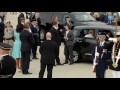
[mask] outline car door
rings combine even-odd
[[[85,60],[92,60],[93,58],[93,54],[95,49],[96,43],[96,34],[97,30],[95,29],[85,29],[81,30],[80,34],[82,39],[81,46],[81,50],[82,58]]]

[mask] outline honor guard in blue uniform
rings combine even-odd
[[[13,77],[16,72],[16,63],[15,59],[11,56],[9,55],[10,51],[12,48],[12,46],[6,43],[0,43],[0,78],[13,78]]]
[[[32,47],[33,59],[38,59],[36,55],[38,43],[39,41],[38,31],[37,27],[37,23],[36,19],[33,19],[32,22],[32,24],[30,28],[31,30],[34,42],[34,43]]]
[[[112,70],[113,78],[120,78],[120,32],[117,32],[116,34],[117,38],[112,38],[108,39],[111,41],[111,39],[114,43],[112,51],[112,60],[111,60],[109,68]]]
[[[98,42],[95,49],[95,56],[93,62],[94,60],[94,65],[96,69],[96,72],[95,70],[96,74],[96,78],[104,78],[105,72],[108,67],[107,62],[107,43],[105,41],[105,33],[103,32],[99,32],[98,35],[98,39],[99,37]]]

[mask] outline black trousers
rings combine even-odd
[[[36,58],[36,55],[38,43],[38,36],[37,35],[33,35],[34,41],[34,43],[32,47],[33,58]]]
[[[60,63],[59,52],[59,50],[60,46],[57,47],[57,53],[56,51],[57,55],[55,59],[58,65]]]
[[[32,49],[33,58],[36,58],[37,46],[37,44],[33,44]]]
[[[107,70],[103,69],[97,69],[96,67],[96,78],[105,78],[105,71]]]
[[[39,73],[39,78],[43,78],[46,67],[47,65],[47,78],[52,78],[52,74],[53,66],[52,64],[42,64],[41,62],[41,69]]]
[[[73,54],[73,46],[65,46],[64,49],[65,61],[65,62],[69,62],[67,61],[70,60],[70,62],[74,62],[73,57],[74,57]]]
[[[21,52],[22,56],[22,72],[24,73],[28,73],[28,71],[30,63],[30,52],[21,51],[23,52]]]

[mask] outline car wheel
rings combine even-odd
[[[83,60],[80,60],[83,58],[80,58],[80,53],[76,51],[73,51],[74,58],[73,59],[75,63],[79,63]]]

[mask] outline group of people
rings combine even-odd
[[[40,33],[39,33],[41,28],[40,26],[41,22],[40,17],[40,13],[36,13],[34,18],[32,18],[31,22],[25,22],[24,14],[21,13],[19,17],[18,18],[18,24],[16,28],[16,30],[14,30],[10,22],[11,21],[7,21],[4,26],[4,23],[0,22],[0,75],[7,77],[9,76],[11,78],[13,77],[16,71],[16,69],[24,74],[33,74],[29,72],[30,62],[30,57],[32,52],[33,60],[38,59],[36,54],[37,50],[37,46],[39,45],[40,41]],[[52,25],[51,29],[46,33],[46,40],[40,44],[40,48],[39,51],[41,55],[41,59],[40,60],[41,64],[40,67],[39,78],[43,78],[46,67],[47,65],[47,72],[48,70],[47,78],[52,78],[52,74],[53,66],[60,65],[68,64],[70,65],[74,64],[73,45],[74,36],[72,30],[71,31],[72,25],[72,24],[69,17],[66,17],[66,21],[64,25],[64,28],[62,29],[59,28],[59,23],[58,18],[57,16],[53,16],[51,21]],[[120,56],[120,50],[119,52],[120,44],[120,33],[117,33],[117,39],[115,38],[113,39],[109,38],[109,33],[106,34],[105,32],[99,32],[98,34],[98,38],[94,52],[94,60],[93,67],[95,73],[96,71],[96,78],[104,78],[105,76],[105,72],[109,67],[113,72],[113,77],[117,78],[120,77],[120,60],[119,62]],[[60,60],[59,55],[60,50],[59,50],[61,43],[61,32],[64,36],[64,48],[65,62],[62,64]],[[111,55],[112,57],[112,61],[111,59],[109,66],[107,60],[110,59]],[[90,34],[85,36],[86,37],[91,36],[92,31],[91,30]],[[113,48],[112,52],[112,56],[109,49],[110,49]],[[107,42],[105,41],[109,41],[109,43]]]
[[[37,53],[37,46],[40,45],[40,49],[39,49],[41,56],[41,69],[39,74],[39,78],[41,78],[43,77],[46,65],[47,65],[48,71],[48,78],[52,78],[52,70],[53,66],[60,65],[68,64],[69,63],[70,65],[74,64],[73,55],[73,42],[74,38],[73,34],[71,30],[71,26],[70,19],[69,17],[66,17],[66,21],[63,29],[59,29],[59,23],[58,18],[57,16],[53,16],[51,21],[52,25],[51,29],[46,33],[46,39],[42,44],[40,41],[40,31],[41,27],[40,26],[41,24],[40,13],[36,13],[34,17],[28,22],[25,23],[25,18],[23,13],[21,13],[18,18],[18,24],[16,27],[16,29],[13,29],[13,28],[10,21],[6,21],[5,25],[1,20],[0,25],[0,42],[2,45],[2,47],[7,48],[3,46],[5,45],[3,44],[8,44],[5,46],[13,47],[9,49],[9,56],[14,57],[11,59],[15,59],[16,63],[16,70],[23,73],[24,74],[33,74],[29,72],[30,62],[31,58],[30,60],[31,52],[33,57],[32,59],[38,59],[37,56],[36,51]],[[66,63],[62,64],[59,57],[59,50],[61,43],[61,32],[64,36],[65,44],[65,62]],[[1,46],[0,47],[2,50]],[[1,56],[1,52],[0,54]],[[70,64],[69,62],[70,60]],[[3,76],[3,73],[2,74]]]
[[[113,12],[102,12],[100,15],[99,12],[95,12],[93,15],[93,16],[96,20],[101,21],[107,23],[111,25],[114,25],[118,22],[119,16],[117,12],[111,13]]]

